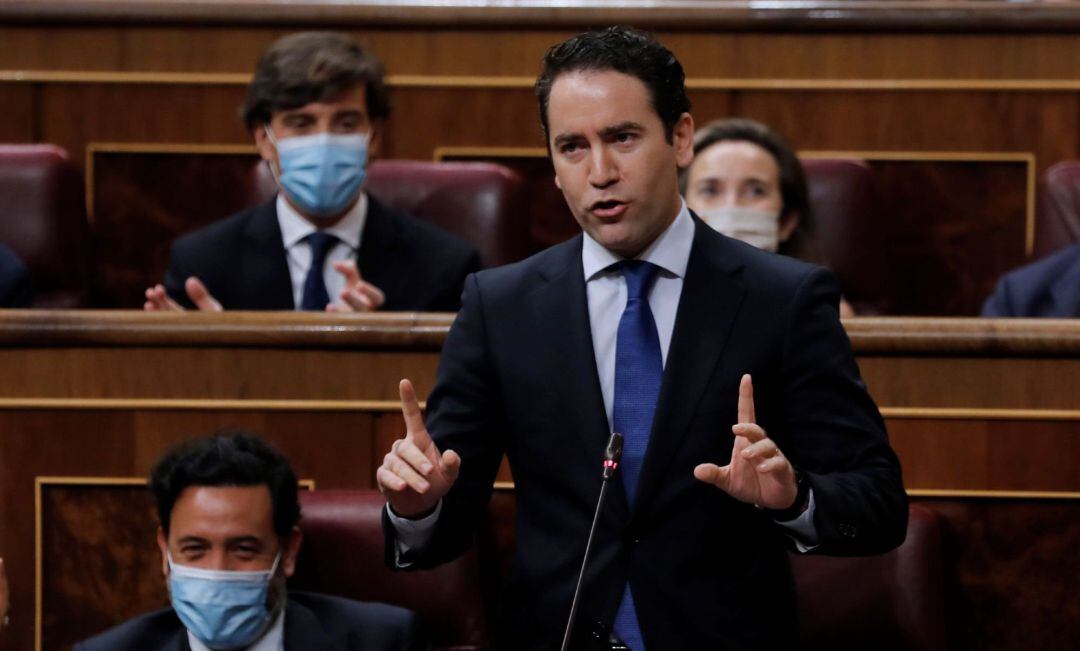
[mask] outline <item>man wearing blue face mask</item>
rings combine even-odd
[[[259,61],[242,110],[245,122],[280,189],[275,199],[188,234],[174,242],[164,283],[146,290],[146,310],[203,309],[386,311],[457,311],[465,276],[481,267],[478,252],[462,240],[379,202],[363,191],[369,157],[377,151],[383,122],[389,116],[390,102],[379,61],[349,37],[334,33],[306,32],[285,37],[272,44]]]
[[[255,436],[236,433],[195,440],[173,449],[153,469],[150,482],[161,521],[157,539],[173,608],[142,616],[75,646],[76,651],[113,651],[124,649],[175,651],[235,650],[256,651],[409,651],[427,648],[411,612],[387,605],[363,603],[313,593],[286,594],[285,579],[293,574],[301,542],[297,480],[286,459]]]

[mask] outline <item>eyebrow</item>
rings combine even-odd
[[[631,121],[627,121],[602,129],[600,132],[601,137],[609,137],[628,131],[644,131],[644,126],[639,123]]]

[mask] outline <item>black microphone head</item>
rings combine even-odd
[[[624,437],[619,433],[613,432],[610,437],[605,451],[602,476],[606,480],[612,477],[620,462],[623,446]]]

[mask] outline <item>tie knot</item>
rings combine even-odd
[[[313,264],[321,268],[328,252],[339,240],[336,236],[322,231],[315,231],[308,236],[307,240],[311,249]]]
[[[641,299],[647,291],[658,270],[657,265],[641,260],[628,260],[621,263],[622,272],[626,282],[628,300]]]

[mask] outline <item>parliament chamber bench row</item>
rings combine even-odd
[[[144,479],[153,462],[170,444],[223,427],[240,427],[261,433],[285,453],[310,491],[304,498],[308,547],[294,586],[404,603],[425,614],[445,645],[476,644],[488,631],[489,610],[474,605],[496,597],[492,584],[513,546],[513,476],[504,468],[475,554],[429,575],[411,575],[398,584],[381,568],[383,551],[376,520],[380,499],[372,493],[375,468],[403,427],[395,388],[400,377],[412,378],[421,397],[431,392],[442,343],[453,315],[397,313],[357,315],[290,313],[159,314],[135,312],[24,310],[0,315],[0,539],[17,609],[0,649],[31,649],[36,632],[43,650],[64,649],[69,642],[166,603],[153,538],[156,522]],[[1072,649],[1080,605],[1071,595],[1079,561],[1073,551],[1080,540],[1076,386],[1080,379],[1080,321],[862,318],[844,323],[868,387],[881,409],[914,506],[908,544],[892,555],[868,559],[794,558],[803,600],[803,629],[807,639],[842,648],[937,648],[943,627],[947,649]],[[444,611],[442,598],[462,609]]]
[[[193,185],[206,189],[195,210],[172,184],[135,187],[129,182],[102,191],[103,197],[85,191],[83,171],[63,149],[48,145],[0,145],[0,242],[9,245],[30,269],[37,289],[36,308],[140,307],[145,288],[162,280],[170,244],[177,236],[272,196],[277,188],[268,170],[253,155],[242,157],[231,173],[211,184],[202,179]],[[460,236],[480,250],[485,267],[513,262],[578,232],[560,194],[551,182],[539,187],[512,169],[493,163],[385,160],[372,163],[367,188],[383,201]],[[807,173],[816,250],[837,275],[845,296],[859,314],[925,314],[904,295],[912,270],[889,257],[895,247],[882,216],[872,166],[857,159],[806,158],[802,161]],[[1051,167],[1044,176],[1036,204],[1034,253],[1035,258],[1080,241],[1080,162],[1066,161]],[[990,277],[958,281],[952,290],[966,294],[947,303],[962,306],[956,315],[974,314],[1001,271],[990,268],[979,272]],[[166,174],[220,175],[220,169],[208,171],[189,164],[176,167]],[[535,223],[537,213],[554,216],[545,223]]]

